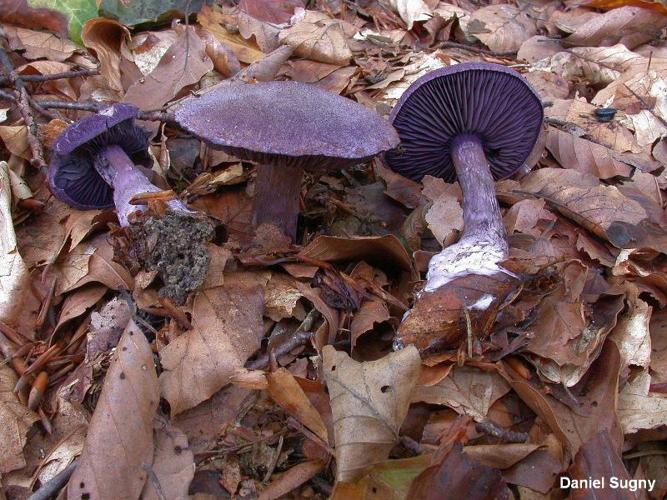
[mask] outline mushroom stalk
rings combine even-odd
[[[495,192],[494,182],[489,163],[485,155],[481,139],[473,134],[461,134],[453,139],[451,151],[451,155],[463,196],[463,210],[464,228],[462,236],[458,242],[445,248],[430,260],[424,292],[431,292],[455,279],[469,274],[492,275],[498,272],[508,272],[497,264],[507,258],[509,251],[500,209]]]
[[[294,241],[296,237],[300,200],[301,184],[304,172],[304,168],[297,166],[278,166],[266,164],[258,164],[255,188],[253,218],[253,223],[256,227],[263,223],[270,223],[276,225],[282,229],[284,233]]]
[[[140,209],[136,206],[131,204],[130,200],[138,194],[152,192],[158,192],[162,190],[151,183],[133,162],[122,148],[116,145],[106,147],[97,154],[94,165],[100,175],[113,189],[113,199],[120,225],[126,228],[129,224],[129,215]],[[179,200],[170,200],[167,204],[172,210],[190,213],[186,206]]]
[[[499,249],[508,252],[504,227],[499,205],[496,197],[495,184],[483,147],[481,140],[478,136],[470,134],[462,134],[453,139],[451,156],[463,195],[463,210],[464,228],[461,240],[471,238],[494,241]]]

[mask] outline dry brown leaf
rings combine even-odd
[[[268,282],[265,291],[265,302],[266,306],[264,315],[277,322],[282,319],[292,317],[298,302],[303,296],[293,277],[278,273],[274,273]]]
[[[129,30],[119,22],[115,20],[98,17],[87,21],[83,26],[81,36],[85,46],[95,52],[100,63],[100,73],[104,78],[110,88],[119,93],[123,92],[123,86],[121,78],[121,47],[124,41],[131,38]]]
[[[0,320],[11,325],[15,325],[22,314],[22,310],[27,304],[27,296],[30,292],[28,268],[18,251],[17,242],[12,218],[11,201],[11,188],[9,176],[9,169],[7,163],[3,161],[0,165]],[[22,325],[22,330],[29,327],[29,325]]]
[[[539,220],[556,220],[555,216],[545,209],[546,204],[544,200],[536,199],[526,199],[515,203],[506,213],[503,219],[507,231],[510,235],[516,232],[527,234],[537,237],[541,234],[541,230],[535,227]]]
[[[423,402],[448,406],[459,413],[473,417],[477,421],[482,421],[487,418],[488,411],[492,404],[510,391],[509,385],[495,372],[489,372],[470,367],[465,366],[454,368],[447,376],[435,385],[417,387],[412,396],[412,402]]]
[[[142,500],[155,500],[187,498],[189,486],[194,476],[195,468],[193,451],[189,448],[187,438],[183,432],[166,420],[155,418],[155,452],[151,468],[156,481],[149,479],[146,483],[141,496]],[[156,489],[159,484],[159,491]]]
[[[551,38],[540,35],[536,35],[523,42],[517,53],[517,59],[531,63],[531,64],[549,57],[563,50],[559,40],[555,40]]]
[[[338,65],[347,65],[353,55],[347,43],[347,38],[339,22],[330,18],[324,14],[313,11],[306,11],[305,16],[294,25],[280,32],[279,37],[280,42],[294,48],[296,55],[316,61]]]
[[[206,47],[192,27],[185,27],[171,46],[165,53],[156,67],[152,72],[136,82],[127,89],[124,100],[135,105],[144,110],[159,109],[166,103],[175,97],[183,88],[196,83],[208,72],[213,69],[213,63],[206,53]]]
[[[206,30],[202,29],[197,32],[205,44],[205,52],[211,60],[216,71],[225,77],[232,76],[240,71],[241,67],[239,60],[231,49],[225,44],[219,41],[216,37]]]
[[[287,412],[294,417],[317,436],[328,446],[329,440],[327,428],[316,408],[314,407],[293,375],[286,368],[281,368],[267,374],[268,384],[268,395]]]
[[[153,463],[153,421],[159,402],[159,388],[151,350],[145,335],[131,320],[125,330],[105,377],[101,393],[87,433],[85,446],[78,466],[70,480],[67,492],[68,499],[79,499],[84,495],[94,498],[138,498],[147,480],[146,466]]]
[[[389,4],[406,24],[408,30],[411,30],[415,21],[426,21],[430,19],[432,13],[430,9],[423,0],[389,0]]]
[[[647,369],[651,361],[651,339],[649,329],[649,324],[651,320],[652,307],[642,300],[638,298],[636,292],[628,298],[627,309],[619,318],[617,325],[608,337],[617,344],[624,367],[633,366],[637,366]]]
[[[279,2],[272,0],[241,0],[238,4],[240,10],[261,21],[274,24],[280,24],[287,23],[293,15],[296,8],[303,8],[303,4],[302,0],[283,0]]]
[[[382,323],[390,319],[390,314],[386,304],[379,300],[365,300],[361,305],[359,309],[355,314],[350,325],[350,339],[353,350],[360,336],[369,331],[373,330],[376,324]]]
[[[18,125],[16,126],[0,126],[0,139],[11,153],[19,157],[29,161],[32,157],[31,151],[27,141],[27,128],[23,125]]]
[[[574,30],[563,42],[568,45],[579,46],[608,46],[620,43],[631,49],[654,38],[667,24],[667,16],[661,16],[640,7],[621,7],[598,15],[578,26]]]
[[[601,179],[607,179],[618,176],[628,177],[633,169],[629,165],[616,159],[612,151],[601,145],[573,135],[553,127],[549,127],[546,146],[549,151],[563,167],[577,170],[584,173],[593,175]]]
[[[435,200],[426,214],[425,219],[429,228],[438,242],[444,247],[450,245],[456,241],[463,228],[463,211],[457,197],[450,192],[441,195]]]
[[[200,25],[209,32],[213,34],[219,41],[229,46],[235,54],[239,61],[249,64],[263,59],[264,54],[255,43],[249,40],[245,40],[239,33],[233,33],[227,30],[225,26],[227,24],[226,19],[222,12],[218,9],[204,5],[197,16],[197,20]]]
[[[23,56],[27,59],[39,59],[44,58],[54,61],[63,61],[67,59],[78,49],[77,45],[68,39],[62,38],[53,33],[32,30],[4,24],[3,28],[8,38],[11,50],[24,49]]]
[[[241,368],[247,360],[260,346],[263,330],[262,315],[264,307],[263,290],[251,273],[231,273],[226,276],[224,286],[202,290],[195,296],[192,313],[193,328],[174,340],[159,352],[164,370],[160,377],[162,395],[170,402],[172,417],[206,400],[228,383],[236,368]]]
[[[345,352],[337,351],[331,346],[325,346],[322,351],[325,378],[329,392],[334,422],[334,432],[337,467],[336,477],[338,481],[351,481],[357,479],[372,465],[387,458],[390,451],[398,439],[400,427],[407,413],[412,390],[419,376],[421,361],[417,349],[411,346],[375,361],[359,363],[351,359]]]
[[[323,470],[326,464],[323,460],[312,460],[300,463],[292,467],[287,471],[281,474],[270,483],[258,496],[258,500],[270,500],[283,498],[295,490],[301,485]]]
[[[525,12],[510,4],[497,4],[483,7],[474,11],[463,29],[466,36],[475,38],[479,40],[490,49],[497,52],[517,51],[525,41],[537,33],[537,27],[535,21]]]
[[[130,273],[113,259],[113,249],[106,234],[100,234],[89,241],[85,241],[72,250],[67,256],[56,264],[55,268],[58,273],[58,279],[55,293],[59,294],[73,290],[89,283],[101,283],[114,290],[134,290],[134,280]]]
[[[98,355],[107,353],[116,347],[124,331],[132,316],[130,308],[126,302],[117,298],[113,298],[103,306],[100,310],[92,313],[90,323],[89,331],[87,336],[86,355],[87,360],[92,361],[96,359]]]
[[[29,410],[26,406],[20,403],[13,391],[17,381],[16,375],[11,367],[4,363],[0,363],[0,473],[5,474],[11,471],[24,467],[26,463],[23,453],[23,449],[27,441],[27,433],[33,423],[39,419],[38,415]]]
[[[93,306],[104,296],[107,291],[107,287],[102,285],[92,284],[91,286],[84,287],[67,296],[61,307],[57,325],[56,326],[54,332],[56,332],[64,325],[71,320],[80,316]]]

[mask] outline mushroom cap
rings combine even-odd
[[[530,154],[538,138],[543,120],[543,108],[539,96],[519,73],[502,65],[487,63],[463,63],[436,70],[421,77],[406,90],[392,111],[390,118],[401,139],[400,147],[385,154],[384,159],[391,169],[409,178],[419,181],[427,174],[452,182],[456,179],[456,172],[451,159],[450,150],[453,139],[459,134],[475,134],[481,138],[493,177],[497,180],[511,176],[522,166]]]
[[[119,145],[135,163],[147,166],[151,166],[151,159],[148,153],[148,132],[132,123],[140,110],[132,105],[119,103],[110,106],[93,115],[88,116],[70,125],[56,140],[53,147],[54,152],[50,161],[48,178],[51,191],[60,200],[80,210],[107,208],[113,206],[113,189],[98,173],[94,166],[96,155],[106,146]]]
[[[298,166],[310,171],[333,170],[364,161],[397,145],[399,141],[398,135],[388,121],[354,101],[323,90],[315,86],[292,81],[275,81],[258,83],[221,86],[200,96],[187,99],[176,110],[175,117],[180,126],[200,139],[241,159],[276,165]]]

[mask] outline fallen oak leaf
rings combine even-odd
[[[359,478],[375,463],[385,460],[398,439],[400,427],[407,413],[412,390],[418,379],[421,368],[421,361],[417,349],[412,346],[390,354],[378,360],[360,363],[351,359],[345,352],[337,351],[330,345],[324,347],[322,351],[325,378],[329,391],[334,424],[335,451],[337,463],[336,481],[352,481]]]
[[[232,273],[225,275],[225,285],[199,291],[194,300],[192,314],[192,328],[160,350],[160,357],[164,371],[160,376],[161,393],[170,403],[172,417],[206,400],[228,383],[238,368],[242,368],[246,361],[259,347],[264,333],[262,319],[264,307],[264,296],[262,288],[253,273]]]
[[[107,372],[100,396],[87,433],[85,446],[78,467],[71,477],[66,496],[71,499],[79,499],[86,495],[90,498],[138,498],[146,482],[148,475],[143,465],[153,463],[153,421],[159,402],[159,387],[151,350],[145,335],[131,319],[126,327]]]

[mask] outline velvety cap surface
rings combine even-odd
[[[289,81],[223,86],[195,98],[184,101],[175,112],[176,121],[189,132],[212,145],[243,159],[268,163],[297,165],[309,170],[324,170],[362,161],[398,145],[398,135],[390,124],[374,112],[351,100],[307,84]]]
[[[543,118],[543,108],[539,97],[521,75],[505,66],[487,63],[464,63],[434,71],[420,78],[408,88],[392,111],[391,120],[401,139],[400,147],[385,154],[385,160],[392,169],[411,179],[420,180],[425,174],[440,177],[449,182],[456,180],[456,173],[451,159],[450,148],[453,139],[459,134],[470,133],[478,135],[482,140],[492,173],[496,180],[510,176],[521,167],[530,154],[539,134]]]
[[[120,146],[136,164],[148,166],[152,163],[147,151],[148,145],[148,133],[133,123],[139,109],[129,104],[115,104],[94,115],[88,116],[74,123],[64,130],[54,143],[54,150],[49,167],[49,183],[52,193],[60,200],[78,209],[95,209],[113,206],[113,190],[95,170],[94,163],[97,153],[107,146],[114,145]]]

